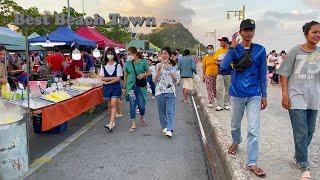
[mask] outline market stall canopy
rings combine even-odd
[[[126,45],[126,49],[128,49],[130,47],[137,47],[135,48],[140,49],[149,50],[149,41],[145,40],[133,40]]]
[[[3,44],[6,48],[7,50],[12,51],[22,51],[26,50],[26,38],[20,34],[19,34],[8,28],[4,27],[0,27],[0,44]],[[30,47],[30,50],[36,50],[34,51],[40,50],[44,50],[40,47],[34,46],[35,47]]]
[[[124,44],[119,43],[107,37],[106,37],[93,27],[83,26],[81,27],[79,27],[75,32],[79,35],[86,38],[96,42],[98,44],[98,48],[100,48],[102,49],[106,47],[116,47],[123,48],[125,47]]]
[[[59,42],[67,44],[65,45],[70,45],[74,43],[78,44],[76,45],[91,46],[95,46],[96,44],[96,42],[90,40],[80,36],[76,33],[71,30],[67,27],[58,27],[55,31],[51,32],[47,37],[46,35],[35,38],[32,38],[27,41],[30,43],[46,42],[48,40],[51,42]]]
[[[41,36],[37,33],[36,32],[32,33],[32,34],[28,36],[28,39],[40,37]]]
[[[19,37],[23,38],[24,36],[16,32],[9,28],[5,27],[0,27],[0,35],[15,37]]]
[[[159,47],[155,45],[150,42],[149,43],[149,49],[155,51],[153,52],[157,52],[161,51],[161,47],[160,49]]]

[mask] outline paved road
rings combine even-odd
[[[260,157],[258,164],[260,166],[266,171],[267,175],[266,179],[275,180],[290,180],[299,179],[300,172],[293,163],[294,146],[292,129],[289,117],[288,112],[281,107],[281,86],[268,86],[268,106],[266,110],[262,112],[261,129]],[[320,158],[319,154],[320,150],[320,130],[319,115],[318,117],[318,121],[312,143],[310,148],[310,152],[309,156],[310,160],[312,173],[315,180],[320,180]],[[220,120],[222,125],[226,132],[226,136],[231,138],[230,129],[230,112],[226,111],[216,112],[215,109],[211,109]],[[242,133],[243,141],[240,145],[239,154],[242,160],[246,163],[247,125],[247,120],[245,117],[242,122]]]
[[[159,123],[155,100],[150,99],[146,117],[149,122],[149,126],[145,128],[138,126],[138,130],[133,134],[128,134],[129,123],[127,114],[124,118],[118,119],[117,126],[113,133],[108,134],[103,127],[105,122],[101,121],[60,153],[51,161],[40,168],[26,179],[46,180],[83,179],[137,179],[141,180],[160,179],[171,179],[196,180],[208,179],[201,144],[199,139],[195,114],[191,105],[177,103],[177,113],[176,130],[172,139],[168,139],[161,134],[161,129]],[[124,107],[128,113],[128,106]]]

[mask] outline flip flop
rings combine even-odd
[[[234,155],[236,154],[238,149],[238,145],[236,144],[232,144],[228,149],[228,153]]]
[[[130,128],[129,131],[129,133],[134,133],[136,130],[136,128]]]
[[[248,167],[248,171],[249,170],[257,176],[261,178],[263,178],[267,175],[266,174],[262,169],[257,167],[258,166],[250,166],[252,167]]]
[[[145,127],[149,124],[143,119],[145,118],[141,119],[140,117],[140,122],[141,122],[143,127]]]
[[[310,171],[306,171],[304,172],[303,172],[300,178],[300,180],[312,180],[311,172]]]

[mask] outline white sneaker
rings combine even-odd
[[[209,108],[213,108],[213,104],[211,103],[209,104],[208,105]]]
[[[220,106],[217,106],[216,111],[220,111],[224,109]]]
[[[217,103],[217,99],[215,98],[214,97],[213,103]]]
[[[136,112],[138,115],[140,113],[139,109],[137,109]]]
[[[119,117],[123,117],[123,114],[118,114],[116,113],[115,117],[118,118]]]
[[[225,106],[224,109],[226,110],[230,110],[230,106]]]
[[[165,133],[165,137],[166,136],[170,138],[174,135],[173,134],[172,131],[168,131]]]
[[[167,132],[167,128],[164,128],[162,132],[163,132],[164,136]]]

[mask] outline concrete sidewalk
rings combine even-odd
[[[72,143],[49,162],[41,167],[26,179],[31,180],[71,180],[75,179],[79,180],[134,179],[144,180],[157,179],[161,180],[172,179],[183,180],[188,179],[207,180],[208,176],[206,171],[205,160],[198,132],[197,122],[192,105],[179,103],[180,95],[177,98],[177,108],[176,129],[172,139],[163,136],[158,117],[156,104],[156,100],[151,99],[147,106],[147,111],[146,118],[149,123],[148,127],[143,128],[138,120],[138,130],[132,134],[128,133],[128,129],[130,125],[128,118],[128,106],[125,107],[125,116],[118,119],[113,133],[108,133],[103,126],[106,122],[105,118]]]
[[[294,146],[292,129],[288,113],[286,110],[281,107],[281,86],[268,86],[268,108],[262,112],[261,125],[260,155],[259,157],[258,166],[264,169],[267,174],[265,179],[272,180],[298,180],[300,176],[300,170],[293,164]],[[245,169],[247,142],[247,120],[245,117],[242,122],[242,132],[243,142],[240,144],[238,153],[234,156],[228,154],[226,150],[228,145],[231,143],[231,128],[230,111],[223,110],[219,112],[215,111],[215,107],[211,109],[207,107],[208,102],[206,88],[202,82],[197,82],[197,95],[200,102],[202,110],[207,116],[206,120],[212,126],[212,130],[217,138],[212,141],[216,142],[224,151],[221,156],[222,160],[228,161],[226,166],[238,166],[237,158],[241,161],[240,165],[242,170],[235,172],[234,176],[236,177],[239,172],[248,173]],[[320,180],[320,124],[318,121],[310,150],[309,158],[311,165],[311,169],[314,180]],[[242,173],[240,177],[235,179],[260,179],[251,174],[245,178]],[[237,170],[237,167],[227,167],[232,170]]]

